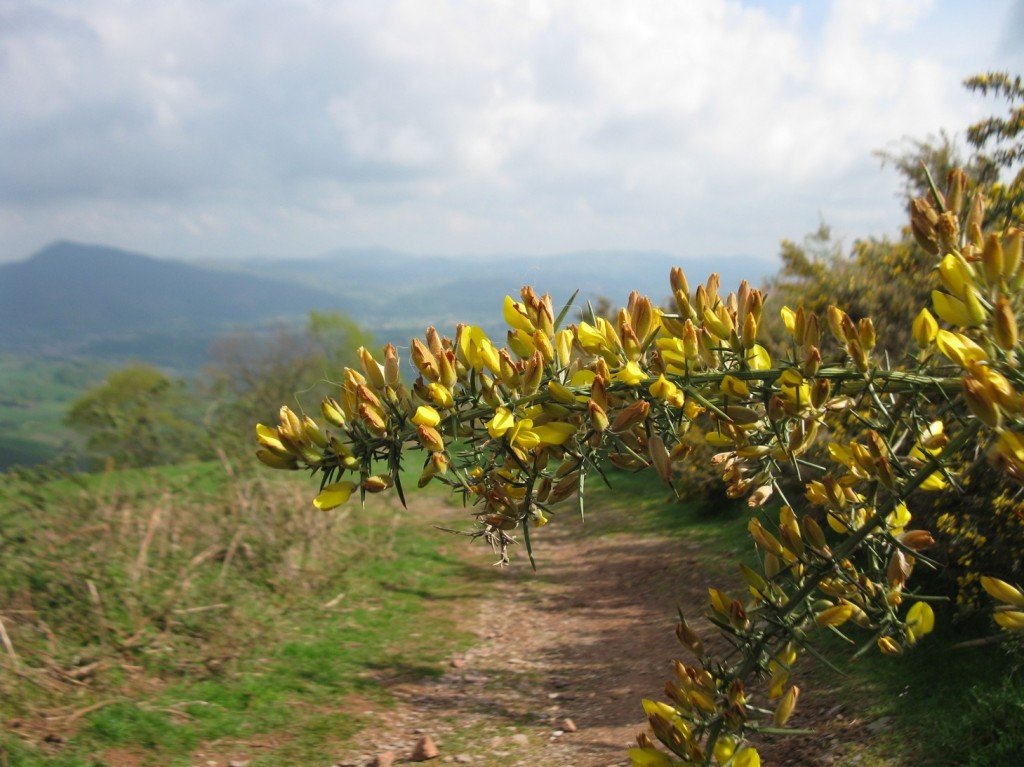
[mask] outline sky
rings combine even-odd
[[[873,153],[945,131],[957,137],[970,122],[1005,109],[1003,103],[966,92],[962,79],[987,70],[1024,71],[1024,0],[804,0],[152,0],[0,0],[0,261],[21,259],[56,239],[69,239],[188,259],[315,256],[339,247],[376,246],[423,254],[476,255],[610,249],[775,260],[782,238],[799,239],[825,221],[842,239],[896,234],[904,218],[898,178]]]

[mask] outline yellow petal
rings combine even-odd
[[[934,613],[930,605],[926,602],[918,601],[909,609],[906,618],[907,630],[912,639],[915,640],[933,631],[935,622]]]
[[[1017,606],[1024,607],[1024,594],[1020,590],[1008,583],[999,579],[987,576],[981,576],[981,585],[987,593],[998,601]]]
[[[746,357],[748,364],[752,370],[762,371],[771,369],[771,359],[767,350],[759,344],[755,344],[748,353]]]
[[[965,303],[959,299],[955,297],[937,290],[932,290],[932,301],[935,312],[940,318],[952,325],[968,327],[977,324],[973,319]]]
[[[912,325],[912,333],[915,340],[921,349],[926,348],[934,339],[938,330],[938,323],[927,308],[922,308],[919,314]]]
[[[795,333],[796,319],[796,313],[786,305],[780,311],[782,320],[787,331],[791,334]]]
[[[435,427],[441,422],[440,414],[431,406],[426,405],[418,407],[411,420],[415,424],[424,426]]]
[[[514,417],[508,409],[504,408],[497,408],[493,417],[487,424],[487,429],[490,436],[495,439],[502,437],[515,423]]]
[[[635,361],[630,361],[624,367],[614,374],[614,380],[623,382],[630,386],[635,386],[648,378],[648,377]]]
[[[998,625],[1009,630],[1019,631],[1024,630],[1024,612],[1016,611],[1001,611],[995,613],[993,617]]]
[[[631,767],[671,767],[677,763],[664,753],[655,749],[634,747],[628,750],[628,754],[631,760]]]
[[[723,378],[720,387],[723,393],[738,398],[746,398],[749,394],[749,388],[746,382],[731,375],[726,374]]]
[[[561,445],[577,430],[575,426],[571,424],[562,422],[552,422],[547,424],[532,427],[531,430],[537,437],[542,445]]]
[[[341,481],[326,486],[316,497],[313,501],[313,505],[320,510],[327,511],[343,504],[348,500],[356,486],[354,482],[348,481]]]
[[[941,352],[950,360],[965,368],[973,362],[986,361],[988,357],[984,350],[976,343],[962,334],[942,329],[936,333],[935,342]]]
[[[524,332],[532,335],[536,329],[526,313],[526,309],[524,305],[515,301],[512,297],[507,295],[504,301],[503,315],[506,322],[512,329],[521,330]]]
[[[731,767],[760,767],[761,763],[760,757],[758,751],[754,748],[748,747],[742,749],[735,754]]]

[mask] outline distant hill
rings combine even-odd
[[[337,295],[291,282],[282,283],[266,277],[216,270],[107,247],[62,241],[52,244],[23,261],[0,265],[0,350],[22,352],[89,353],[94,345],[104,346],[116,357],[118,344],[125,345],[125,356],[149,357],[146,343],[189,345],[189,339],[212,339],[234,326],[249,326],[278,318],[294,320],[305,315],[312,308],[339,308]],[[152,349],[158,358],[160,349]]]
[[[311,309],[342,311],[373,332],[380,341],[405,344],[429,323],[450,334],[458,320],[500,331],[502,299],[527,283],[552,294],[558,308],[579,288],[578,307],[585,307],[587,300],[605,296],[621,306],[634,288],[660,302],[669,296],[668,272],[673,265],[683,265],[694,287],[712,271],[720,272],[724,289],[734,289],[741,276],[758,282],[767,271],[765,263],[744,259],[693,259],[686,261],[658,252],[580,252],[543,256],[437,257],[419,256],[379,249],[341,249],[313,259],[253,259],[245,261],[202,264],[165,260],[103,246],[58,241],[23,261],[0,265],[0,351],[90,355],[110,359],[136,358],[172,367],[198,367],[210,342],[233,328],[266,326],[277,320],[301,322]]]
[[[505,294],[517,296],[520,288],[527,284],[551,295],[558,306],[578,290],[577,304],[584,308],[588,299],[607,297],[617,305],[624,305],[633,288],[661,303],[670,296],[669,271],[674,266],[683,266],[693,287],[714,272],[720,273],[724,290],[734,290],[744,277],[757,285],[770,273],[769,264],[747,258],[704,258],[682,259],[663,252],[584,251],[538,256],[513,255],[480,257],[419,256],[378,249],[340,249],[314,259],[251,259],[235,264],[250,273],[282,279],[300,280],[337,294],[345,306],[359,306],[360,316],[372,329],[416,328],[432,323],[441,329],[460,321],[482,324],[501,320],[500,311]]]

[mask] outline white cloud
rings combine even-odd
[[[985,28],[1020,26],[1022,15],[1005,1],[984,6],[984,16],[953,0],[835,0],[827,8],[816,2],[712,0],[611,2],[602,0],[380,1],[130,3],[123,0],[55,0],[0,6],[0,246],[0,258],[17,258],[57,237],[90,239],[163,254],[242,255],[253,252],[308,253],[359,242],[426,251],[544,251],[591,247],[660,248],[682,253],[745,253],[770,258],[781,236],[799,237],[823,217],[854,234],[892,231],[900,217],[892,176],[880,173],[870,152],[902,137],[958,129],[995,107],[961,91],[959,80],[980,68],[1022,68],[1017,45],[977,45]]]

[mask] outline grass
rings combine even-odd
[[[455,625],[487,582],[488,573],[440,551],[447,539],[422,521],[423,505],[411,511],[371,498],[365,512],[353,507],[327,515],[309,508],[312,487],[291,475],[249,476],[235,466],[233,478],[215,463],[185,466],[48,480],[16,475],[0,495],[0,518],[4,563],[0,571],[0,612],[18,660],[0,660],[0,714],[9,724],[0,738],[0,765],[93,765],[112,749],[128,749],[140,764],[189,765],[193,752],[212,746],[217,752],[242,754],[254,765],[330,761],[330,748],[362,727],[364,709],[390,706],[389,686],[441,673],[443,660],[470,641]],[[41,736],[58,732],[59,746]]]
[[[0,646],[0,713],[9,725],[0,737],[0,764],[92,766],[116,748],[132,754],[138,764],[190,765],[198,753],[228,754],[261,765],[328,761],[332,750],[364,725],[363,712],[391,707],[390,686],[440,674],[445,659],[469,642],[454,621],[487,587],[491,568],[465,565],[466,548],[435,532],[422,517],[423,505],[406,512],[392,502],[371,499],[366,513],[353,506],[325,515],[308,508],[315,486],[305,478],[212,463],[91,475],[14,475],[0,490],[0,613],[18,656],[19,674]],[[954,649],[955,644],[989,627],[956,623],[939,611],[939,629],[900,659],[870,653],[847,667],[842,679],[807,660],[808,696],[829,689],[864,721],[886,718],[891,724],[851,749],[846,764],[1015,765],[1024,735],[1024,652],[1014,645]],[[747,508],[734,503],[706,506],[678,500],[648,474],[613,473],[609,489],[594,479],[588,485],[585,535],[639,534],[672,537],[700,557],[714,576],[736,580],[736,562],[750,556]],[[558,524],[574,524],[572,504],[563,505]],[[45,743],[46,727],[64,738],[60,745]],[[464,511],[452,509],[453,527],[462,527]],[[440,503],[441,493],[426,493],[427,504]],[[405,479],[413,488],[418,466]],[[839,640],[828,646],[842,657]],[[95,662],[97,671],[77,676]]]

